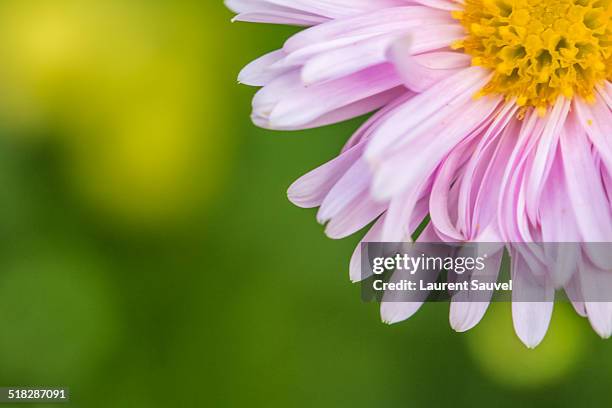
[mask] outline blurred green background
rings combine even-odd
[[[466,335],[452,332],[447,322],[448,304],[428,304],[410,321],[392,327],[381,324],[376,304],[362,304],[358,287],[348,282],[348,261],[358,237],[341,241],[326,239],[312,212],[295,208],[286,200],[285,189],[300,174],[333,157],[361,120],[310,131],[287,133],[259,130],[249,123],[250,98],[255,90],[236,84],[237,71],[256,56],[280,46],[293,28],[230,23],[231,13],[218,1],[156,0],[5,0],[0,3],[0,228],[0,384],[10,386],[38,385],[71,387],[73,407],[303,407],[476,406],[591,406],[611,403],[612,343],[602,341],[565,305],[558,305],[548,337],[536,351],[526,350],[513,335],[509,305],[497,303],[478,327]]]

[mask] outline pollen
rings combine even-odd
[[[612,78],[612,0],[465,0],[463,11],[453,12],[453,17],[461,22],[466,31],[466,37],[452,46],[456,49],[461,49],[472,57],[472,65],[488,68],[493,72],[490,82],[481,90],[480,94],[502,94],[509,100],[515,100],[519,106],[532,107],[543,112],[561,96],[568,98],[580,97],[590,102],[594,101],[594,93],[597,85]]]

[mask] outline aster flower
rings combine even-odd
[[[225,4],[238,13],[235,20],[299,25],[308,27],[288,39],[282,48],[252,62],[238,75],[241,83],[261,87],[253,100],[253,122],[263,128],[286,130],[312,128],[375,112],[350,139],[337,157],[294,182],[288,192],[291,202],[303,208],[319,207],[317,218],[331,238],[343,238],[371,225],[362,242],[406,242],[429,214],[431,220],[418,240],[426,242],[612,242],[612,0],[227,0]],[[547,266],[540,258],[538,274],[532,261],[515,250],[511,266],[515,292],[539,293],[546,302],[513,302],[513,318],[516,335],[530,348],[540,343],[547,330],[553,310],[552,294],[559,287],[576,296],[573,305],[579,314],[588,318],[595,331],[603,337],[612,335],[612,302],[587,302],[591,293],[610,288],[610,262],[586,248],[578,248],[577,261],[563,268]],[[451,302],[450,323],[456,331],[465,331],[479,323],[487,308],[488,302]],[[381,313],[384,321],[393,323],[406,319],[418,310],[424,299],[409,302],[382,302]],[[359,245],[350,261],[351,280],[361,280]],[[499,253],[488,261],[496,268],[502,260]]]

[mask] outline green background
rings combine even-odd
[[[300,175],[333,157],[363,119],[305,132],[272,132],[255,128],[248,119],[253,89],[235,83],[239,69],[258,55],[278,47],[296,29],[230,22],[231,14],[218,1],[4,0],[0,5],[0,307],[0,386],[69,386],[74,407],[253,407],[526,406],[607,406],[612,399],[609,386],[612,372],[612,343],[601,340],[566,304],[558,304],[546,339],[535,351],[524,348],[513,333],[509,304],[495,304],[479,326],[467,334],[453,333],[448,324],[448,304],[428,304],[411,320],[390,327],[381,323],[376,304],[361,303],[359,288],[348,280],[348,261],[359,236],[336,242],[325,237],[313,210],[301,210],[288,203],[285,189]]]

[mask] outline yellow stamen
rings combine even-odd
[[[577,95],[587,101],[594,101],[595,87],[606,80],[612,80],[612,0],[465,0],[464,11],[452,13],[453,17],[460,21],[467,33],[466,37],[452,48],[461,48],[472,57],[472,64],[493,70],[493,77],[480,93],[486,94],[504,94],[508,100],[515,99],[519,106],[535,107],[541,115],[561,96],[571,99]]]

